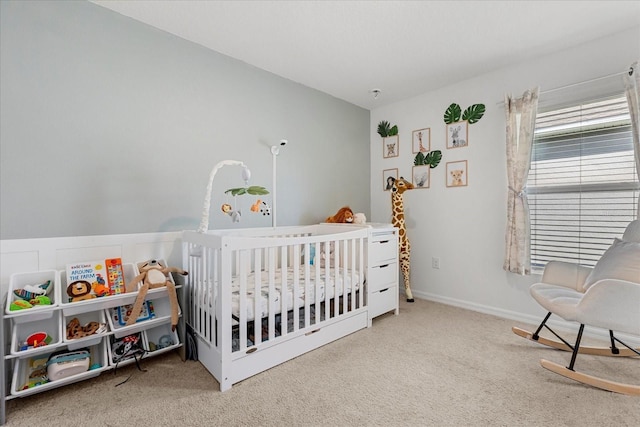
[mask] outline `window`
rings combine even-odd
[[[549,260],[560,260],[593,266],[616,237],[620,237],[628,223],[636,218],[640,187],[635,164],[630,119],[626,98],[622,94],[617,97],[590,102],[541,113],[537,115],[530,171],[526,188],[530,209],[531,233],[531,258],[532,268],[543,268]]]

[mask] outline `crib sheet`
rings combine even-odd
[[[294,286],[298,286],[298,307],[305,307],[305,298],[311,304],[328,300],[359,290],[361,281],[358,270],[353,271],[339,267],[337,273],[335,268],[328,269],[328,278],[326,268],[320,267],[318,276],[316,276],[316,266],[312,265],[309,271],[309,280],[305,280],[305,267],[299,267],[299,279],[294,281],[294,267],[289,267],[286,271],[285,280],[287,288],[285,294],[285,306],[287,311],[294,308]],[[278,269],[273,272],[274,292],[269,293],[269,272],[262,271],[259,279],[261,286],[259,307],[261,311],[258,318],[263,318],[269,315],[269,297],[272,301],[275,314],[282,313],[282,293],[283,277],[282,270]],[[246,306],[246,321],[252,321],[255,316],[255,284],[256,280],[255,273],[248,273],[247,278],[247,289],[245,294]],[[237,276],[232,279],[232,314],[236,319],[240,318],[240,280]],[[318,280],[318,285],[316,288],[316,280]]]

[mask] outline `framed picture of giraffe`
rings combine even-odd
[[[387,169],[383,170],[383,191],[388,191],[392,188],[393,184],[393,180],[398,178],[398,170],[399,169],[396,168],[392,169]]]
[[[414,154],[420,152],[426,153],[430,151],[431,133],[429,128],[425,128],[421,129],[415,130],[412,133],[412,149]]]
[[[399,135],[395,135],[393,136],[383,138],[383,158],[399,157]]]
[[[468,175],[467,160],[462,160],[460,161],[448,162],[446,165],[446,187],[460,187],[468,185]]]

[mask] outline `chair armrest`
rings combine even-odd
[[[602,279],[594,284],[586,291],[577,308],[576,320],[582,324],[634,335],[640,336],[640,283],[631,282],[617,279]]]
[[[560,261],[551,261],[547,263],[543,273],[542,282],[544,283],[561,286],[583,292],[583,284],[590,273],[592,268],[578,264]]]

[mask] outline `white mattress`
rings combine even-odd
[[[294,278],[294,268],[288,268],[285,281],[287,286],[285,294],[287,312],[294,308],[294,286],[298,286],[298,307],[305,307],[305,297],[310,305],[311,304],[347,294],[359,289],[361,282],[358,271],[345,270],[344,268],[339,268],[337,279],[335,268],[330,268],[328,282],[326,278],[326,269],[321,266],[318,283],[318,287],[316,289],[316,266],[310,266],[309,280],[305,281],[305,271],[303,266],[298,268],[300,277],[296,285]],[[254,320],[255,296],[255,282],[256,278],[254,273],[249,273],[246,280],[246,321]],[[271,295],[274,313],[280,313],[282,309],[282,291],[283,277],[282,270],[278,269],[273,274],[273,291]],[[269,313],[269,273],[263,270],[260,279],[261,288],[259,306],[261,311],[259,317],[264,319]],[[232,312],[236,319],[240,318],[240,279],[236,276],[232,281]]]

